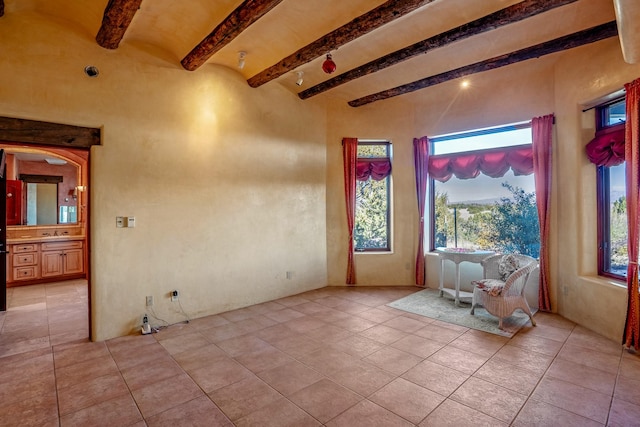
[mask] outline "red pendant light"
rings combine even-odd
[[[326,55],[326,60],[322,63],[322,68],[325,73],[329,74],[333,73],[336,69],[337,67],[335,63],[332,59],[332,57],[330,53]]]

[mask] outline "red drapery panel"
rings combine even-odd
[[[533,162],[537,209],[539,218],[540,233],[539,288],[539,309],[543,311],[551,311],[551,304],[549,290],[549,245],[550,223],[550,208],[549,204],[551,184],[552,154],[552,135],[554,115],[550,114],[545,116],[532,119],[532,130]]]
[[[426,197],[426,187],[428,175],[427,171],[429,162],[429,141],[427,137],[415,138],[413,142],[414,148],[414,159],[417,197],[419,216],[419,221],[418,248],[416,260],[416,284],[425,287],[424,231],[425,227],[424,221]]]
[[[372,159],[370,160],[358,160],[356,167],[356,179],[359,181],[365,181],[370,178],[377,181],[382,180],[391,174],[391,162],[387,159]]]
[[[628,303],[623,342],[626,347],[634,347],[636,351],[640,349],[640,301],[638,275],[638,264],[640,229],[640,223],[638,202],[640,198],[640,86],[640,78],[625,85],[626,93],[626,115],[625,138],[626,182],[626,195],[628,226],[628,264],[627,271]]]
[[[530,145],[512,147],[478,151],[470,153],[430,156],[428,160],[428,172],[431,177],[441,182],[446,182],[454,175],[459,179],[469,179],[477,177],[481,173],[494,178],[503,176],[511,168],[515,175],[525,175],[533,173],[533,153]]]
[[[622,164],[625,160],[625,125],[617,126],[609,131],[605,131],[601,134],[597,135],[593,140],[586,145],[586,150],[587,156],[591,162],[598,166],[614,166]]]
[[[356,170],[358,142],[357,138],[343,138],[343,160],[344,176],[345,194],[349,240],[348,243],[348,259],[346,280],[346,284],[353,285],[356,281],[355,277],[353,231],[354,233],[356,193]]]

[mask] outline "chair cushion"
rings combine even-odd
[[[501,293],[505,285],[505,282],[495,279],[484,279],[480,280],[471,282],[478,288],[492,296],[497,296],[501,295]]]
[[[519,268],[519,261],[515,256],[511,254],[507,254],[502,257],[498,265],[498,271],[502,280],[505,281],[509,278],[509,276]]]

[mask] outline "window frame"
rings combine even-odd
[[[607,278],[625,282],[627,281],[626,275],[622,275],[611,272],[611,225],[610,206],[611,202],[610,193],[610,167],[606,166],[596,166],[596,188],[597,220],[597,269],[598,275]],[[596,106],[596,137],[612,132],[618,131],[625,126],[625,122],[608,126],[606,119],[608,116],[608,108],[626,99],[623,96],[600,105]]]
[[[356,203],[354,215],[354,238],[353,249],[355,254],[370,253],[392,253],[392,229],[392,180],[393,168],[388,176],[384,178],[387,182],[387,189],[386,200],[387,206],[386,217],[387,243],[386,247],[380,248],[364,248],[358,247],[355,238],[355,232],[357,221],[357,203]],[[388,159],[388,160],[392,166],[392,143],[388,140],[362,140],[358,139],[358,147],[362,145],[382,145],[386,146],[387,157],[357,157],[356,162],[361,160],[382,159]],[[356,186],[358,185],[358,181],[356,181]]]

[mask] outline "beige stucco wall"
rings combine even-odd
[[[162,52],[145,53],[154,47],[125,44],[113,52],[100,48],[90,33],[67,22],[56,23],[34,16],[10,14],[4,17],[0,30],[0,49],[4,57],[0,64],[0,115],[103,128],[102,145],[91,149],[91,302],[94,339],[100,340],[135,332],[146,309],[145,295],[155,296],[154,315],[171,323],[184,319],[179,304],[170,302],[169,291],[179,289],[182,309],[192,318],[236,308],[320,287],[326,284],[325,134],[326,124],[324,112],[313,103],[305,103],[276,83],[252,90],[237,71],[209,64],[196,72],[184,71],[175,57],[163,59]],[[136,228],[116,229],[116,216],[136,216]],[[98,66],[100,77],[91,80],[82,73],[86,65]]]

